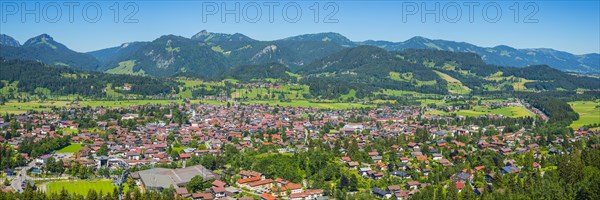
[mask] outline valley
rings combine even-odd
[[[486,48],[464,43],[415,37],[403,42],[372,41],[354,42],[337,33],[307,34],[269,41],[259,41],[239,33],[231,34],[202,31],[190,37],[164,35],[151,41],[125,43],[119,46],[84,53],[74,52],[45,33],[22,44],[8,36],[0,35],[0,153],[1,180],[5,180],[0,199],[84,199],[88,200],[199,199],[281,199],[300,200],[351,199],[462,199],[597,199],[599,182],[600,82],[593,59],[597,54],[576,55],[545,49],[516,49],[506,46]]]

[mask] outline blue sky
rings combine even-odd
[[[269,2],[279,2],[279,6],[274,6],[273,22],[269,22],[269,6],[265,6],[265,1],[164,1],[158,0],[137,2],[128,5],[126,1],[81,1],[73,10],[73,22],[69,22],[69,7],[59,1],[4,1],[0,2],[0,33],[9,35],[23,43],[29,38],[47,32],[56,40],[77,51],[83,52],[120,45],[125,42],[154,40],[162,35],[171,34],[189,37],[204,29],[213,32],[234,33],[238,32],[259,40],[273,40],[306,33],[331,32],[338,32],[354,41],[373,40],[403,41],[414,36],[466,42],[481,46],[490,47],[498,45],[507,45],[517,48],[551,48],[577,54],[590,53],[600,53],[600,4],[598,0],[586,1],[531,1],[484,1],[473,7],[472,23],[469,18],[470,9],[461,1],[319,1],[315,0],[287,1],[274,0]],[[225,22],[221,21],[223,9],[234,9],[237,2],[240,20],[236,23],[234,14],[225,15]],[[131,18],[138,21],[133,23],[124,23],[125,16],[133,11],[134,7],[139,11]],[[35,22],[35,14],[26,14],[25,9],[33,10],[37,2],[40,6],[36,12],[41,21]],[[101,10],[102,14],[94,24],[85,20],[94,20],[97,10]],[[326,16],[332,13],[336,8],[337,12],[330,18],[333,23],[324,23]],[[318,22],[314,21],[316,2],[319,8]],[[115,10],[119,10],[118,23],[114,22]],[[294,22],[297,9],[303,14]],[[57,19],[56,6],[60,6],[61,14]],[[437,14],[426,14],[423,22],[424,9]],[[258,8],[262,14],[260,18],[256,18]],[[218,11],[208,12],[216,6]],[[498,8],[503,13],[497,16]],[[439,22],[434,21],[436,16],[440,18]],[[458,9],[462,14],[457,17]],[[516,15],[519,21],[514,22]]]

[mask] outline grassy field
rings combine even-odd
[[[525,109],[521,107],[517,106],[512,106],[494,109],[489,108],[480,106],[477,106],[472,109],[468,110],[462,110],[451,112],[445,112],[437,110],[427,111],[427,113],[435,115],[446,115],[455,114],[458,116],[472,117],[477,116],[488,114],[500,114],[504,116],[511,117],[521,117],[532,116],[533,114],[529,112]]]
[[[569,104],[573,109],[575,111],[579,114],[579,118],[578,120],[573,122],[570,126],[574,129],[576,129],[582,126],[596,123],[600,123],[600,102],[584,101],[577,101],[575,102],[569,102]]]
[[[136,64],[136,61],[134,60],[129,60],[121,62],[120,62],[118,67],[107,70],[107,73],[118,74],[140,75],[145,75],[145,73],[143,69],[138,70],[140,71],[135,72],[134,73],[133,68]]]
[[[471,92],[471,89],[463,85],[461,81],[454,78],[444,73],[434,70],[435,73],[439,75],[442,79],[446,80],[448,84],[447,83],[448,90],[450,93],[457,94],[467,94]]]
[[[356,91],[353,89],[351,89],[348,94],[346,94],[340,95],[340,98],[346,100],[348,100],[350,98],[356,98]]]
[[[34,111],[50,111],[52,107],[60,107],[64,106],[69,107],[75,107],[79,106],[84,107],[89,106],[94,107],[98,107],[100,106],[112,108],[127,107],[134,105],[155,104],[168,104],[172,102],[181,103],[183,102],[180,100],[134,100],[112,101],[100,101],[92,100],[88,101],[84,100],[79,102],[79,105],[73,104],[69,101],[52,101],[40,102],[36,101],[26,102],[18,102],[12,101],[8,102],[3,105],[0,105],[0,114],[8,113],[21,114],[31,110]]]
[[[49,182],[47,188],[47,193],[59,193],[64,187],[67,192],[81,194],[85,196],[89,190],[94,190],[98,192],[101,192],[105,194],[108,192],[112,192],[116,186],[112,184],[111,180],[107,179],[100,179],[102,180],[86,181],[82,180],[72,181],[65,181]]]
[[[79,151],[82,147],[82,145],[80,144],[72,144],[70,145],[65,147],[55,152],[60,153],[72,153],[79,152]]]
[[[51,102],[17,102],[11,101],[13,102],[7,102],[3,105],[0,105],[0,113],[4,114],[5,113],[13,113],[17,114],[26,113],[26,112],[31,110],[36,111],[47,111],[51,110],[52,107],[60,107],[65,106],[69,103],[65,101]]]

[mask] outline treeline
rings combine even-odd
[[[569,104],[564,100],[547,95],[543,93],[523,93],[523,97],[533,106],[539,109],[543,112],[550,118],[548,122],[555,123],[560,123],[566,126],[570,124],[575,120],[579,119],[579,114],[573,110]]]
[[[46,89],[50,91],[52,95],[71,95],[76,94],[91,97],[106,97],[106,85],[110,84],[114,87],[124,87],[126,84],[131,86],[130,90],[119,90],[120,93],[142,95],[147,96],[151,95],[168,94],[179,91],[176,82],[164,79],[160,79],[148,77],[125,75],[108,74],[97,72],[84,72],[64,67],[50,66],[34,61],[10,60],[0,59],[0,80],[4,80],[10,83],[18,81],[17,86],[20,92],[26,92],[32,94],[40,94],[39,89]]]
[[[69,145],[71,140],[70,136],[62,136],[64,137],[46,138],[38,141],[34,141],[31,139],[26,139],[20,144],[18,149],[19,153],[26,153],[32,158],[46,154],[51,152],[55,150],[61,149]]]
[[[5,143],[0,143],[0,169],[12,169],[19,166],[23,166],[26,165],[26,161],[21,154],[17,154],[14,150],[9,144]]]
[[[579,88],[590,89],[597,89],[600,85],[600,79],[589,77],[571,75],[545,65],[535,65],[522,68],[506,67],[501,67],[500,69],[503,73],[504,76],[512,76],[524,78],[530,80],[540,80],[533,82],[525,83],[525,86],[530,89],[541,90],[555,90],[560,89],[571,90],[575,90]]]

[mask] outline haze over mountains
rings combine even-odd
[[[253,65],[269,63],[279,63],[289,67],[291,71],[302,71],[306,66],[327,56],[340,52],[345,49],[352,48],[363,45],[375,46],[391,52],[409,49],[429,49],[456,52],[467,52],[479,54],[485,63],[501,66],[525,67],[531,65],[540,65],[544,64],[562,71],[596,74],[600,73],[600,55],[596,53],[580,55],[574,55],[570,53],[551,49],[517,49],[507,46],[481,47],[467,43],[442,40],[434,40],[421,37],[414,37],[404,42],[375,41],[371,40],[360,42],[355,42],[337,33],[321,33],[300,35],[273,41],[258,41],[239,33],[231,34],[213,33],[204,30],[188,38],[171,35],[166,35],[149,42],[132,42],[123,44],[119,46],[85,53],[79,53],[71,50],[48,35],[44,34],[30,39],[22,45],[11,37],[6,35],[0,35],[0,57],[33,60],[38,60],[48,64],[68,66],[76,69],[102,71],[111,73],[140,74],[156,76],[170,76],[180,74],[194,74],[199,76],[212,77],[219,75],[233,67],[245,65]]]

